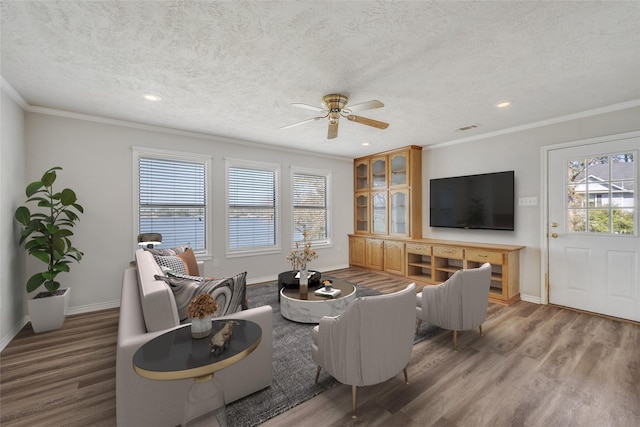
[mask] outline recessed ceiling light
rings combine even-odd
[[[162,98],[156,95],[150,94],[145,94],[144,97],[146,100],[153,101],[160,101],[161,99]]]
[[[364,142],[360,145],[364,146],[368,146],[371,144],[368,142]]]
[[[496,105],[497,108],[504,108],[510,105],[512,103],[509,101],[503,101],[497,104]]]

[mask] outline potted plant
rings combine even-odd
[[[47,264],[47,269],[30,277],[25,288],[29,294],[44,285],[46,291],[41,292],[28,301],[30,319],[34,332],[42,332],[60,328],[64,320],[64,312],[70,289],[61,289],[57,277],[60,272],[70,272],[69,264],[73,261],[79,262],[84,254],[72,245],[70,238],[73,234],[72,229],[79,219],[78,214],[84,212],[83,207],[77,203],[77,197],[73,190],[66,188],[59,192],[54,192],[53,185],[57,177],[56,171],[62,167],[53,167],[45,172],[40,180],[30,183],[26,188],[27,203],[35,203],[39,210],[32,213],[27,206],[19,206],[15,213],[15,218],[22,226],[20,241],[30,255]]]
[[[212,317],[218,308],[217,301],[209,294],[204,293],[198,295],[192,299],[187,308],[187,316],[192,319],[191,328],[192,337],[198,339],[206,337],[211,333],[212,327]]]

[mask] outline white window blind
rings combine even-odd
[[[197,162],[145,157],[139,157],[139,227],[140,233],[160,233],[162,237],[162,243],[160,247],[169,248],[189,243],[194,252],[201,252],[206,251],[207,179],[207,168],[205,162]]]
[[[228,179],[228,252],[237,252],[270,249],[276,248],[278,244],[277,233],[278,179],[277,168],[250,166],[238,166],[228,165],[227,173]]]
[[[298,172],[293,172],[293,198],[294,242],[299,242],[303,241],[302,231],[306,229],[310,240],[314,242],[328,242],[328,205],[327,201],[328,183],[328,177],[325,175],[318,175],[310,173]]]

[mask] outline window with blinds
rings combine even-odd
[[[317,243],[329,243],[329,224],[328,191],[329,173],[308,172],[301,170],[297,170],[292,172],[292,185],[293,217],[294,225],[293,236],[294,242],[303,242],[303,232],[306,228],[310,241]]]
[[[229,253],[237,252],[266,251],[279,248],[278,229],[278,166],[262,164],[245,164],[227,161],[227,214],[228,236],[227,248]]]
[[[189,243],[194,252],[206,252],[207,216],[207,160],[199,161],[191,161],[163,158],[146,157],[142,152],[138,157],[139,175],[139,233],[161,233],[162,240],[161,248],[170,248]]]

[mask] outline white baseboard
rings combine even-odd
[[[0,340],[0,351],[4,350],[5,348],[15,337],[28,322],[29,320],[27,316],[24,316],[22,320],[17,324],[13,328],[7,335]]]
[[[520,299],[523,301],[538,304],[542,304],[541,299],[540,297],[536,297],[528,295],[522,294],[520,294]]]
[[[120,307],[120,300],[108,301],[110,302],[91,304],[87,305],[68,308],[65,311],[65,315],[71,315],[85,313],[107,309],[115,308]]]

